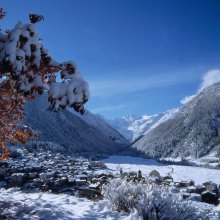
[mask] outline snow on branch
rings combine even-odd
[[[8,79],[13,80],[15,85],[16,91],[26,96],[30,95],[34,95],[37,93],[42,94],[44,90],[44,84],[49,84],[49,101],[51,102],[52,110],[56,110],[60,107],[64,108],[67,106],[73,107],[75,111],[82,113],[84,112],[84,104],[89,100],[89,92],[88,85],[81,75],[78,69],[73,61],[71,61],[60,63],[53,59],[49,53],[44,47],[43,43],[39,36],[34,23],[44,20],[43,16],[35,14],[30,14],[29,17],[31,23],[27,24],[23,24],[22,22],[18,22],[13,29],[8,30],[6,34],[1,33],[0,38],[0,78],[7,75]],[[53,74],[53,73],[60,72],[61,78],[64,82],[57,82]],[[6,14],[0,9],[0,18]],[[52,76],[53,80],[50,80]]]
[[[5,159],[9,156],[6,146],[8,144],[26,143],[30,137],[34,135],[31,129],[29,129],[22,127],[20,121],[24,119],[23,110],[25,99],[34,99],[36,94],[42,94],[47,87],[49,95],[48,99],[51,104],[51,110],[55,111],[59,108],[65,108],[68,106],[72,107],[76,112],[84,113],[84,104],[89,100],[89,90],[87,82],[82,77],[75,63],[71,61],[61,63],[55,60],[44,46],[36,29],[35,24],[45,19],[43,16],[35,14],[29,14],[30,23],[24,24],[20,21],[11,30],[7,30],[4,34],[0,29],[0,119],[0,160]],[[56,74],[60,72],[62,82],[56,82]],[[5,11],[0,7],[0,20],[5,16]]]

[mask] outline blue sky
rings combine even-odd
[[[73,59],[78,65],[84,77],[90,85],[91,98],[87,105],[88,109],[109,118],[121,117],[130,114],[136,115],[157,113],[180,105],[180,100],[189,95],[194,94],[201,82],[202,77],[207,70],[220,68],[220,1],[216,0],[165,0],[64,0],[32,0],[21,0],[17,1],[9,0],[2,0],[0,4],[7,12],[7,16],[1,23],[3,29],[12,28],[18,20],[28,22],[28,12],[38,13],[44,15],[45,21],[38,24],[39,35],[43,38],[46,47],[57,60],[62,61]]]

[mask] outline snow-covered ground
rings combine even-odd
[[[0,219],[4,219],[3,216],[9,216],[6,219],[21,220],[39,220],[37,219],[46,220],[95,220],[100,219],[113,220],[117,219],[128,220],[132,219],[133,214],[129,215],[125,215],[113,212],[109,207],[108,202],[104,200],[99,202],[93,202],[89,200],[85,199],[78,198],[74,196],[62,194],[57,195],[48,193],[23,193],[16,188],[12,188],[8,190],[0,189]]]
[[[94,202],[86,199],[78,198],[74,196],[63,194],[58,195],[49,193],[24,193],[16,188],[12,188],[7,190],[3,189],[0,189],[0,219],[21,220],[88,220],[103,220],[101,219],[110,220],[142,220],[142,218],[138,216],[137,210],[135,210],[129,214],[113,212],[108,201],[102,200],[98,202]],[[213,212],[217,213],[220,212],[220,206],[215,207],[207,204],[203,203],[198,203],[201,209],[206,209],[210,207],[213,207]],[[210,218],[213,220],[217,220],[219,218]]]
[[[118,213],[113,211],[108,201],[104,200],[97,202],[82,198],[78,198],[74,196],[65,194],[56,194],[39,192],[37,193],[26,193],[22,192],[17,188],[12,188],[8,189],[0,189],[0,219],[39,220],[80,220],[78,219],[87,220],[92,220],[101,219],[114,220],[118,219],[123,220],[139,220],[137,212],[129,214]],[[100,172],[110,172],[117,173],[121,167],[125,171],[136,171],[141,170],[143,174],[149,174],[150,171],[157,170],[163,175],[171,171],[172,167],[174,169],[173,176],[175,180],[186,180],[191,179],[195,180],[198,184],[207,181],[212,181],[219,184],[220,182],[220,170],[216,170],[204,168],[184,166],[174,165],[164,165],[155,161],[138,157],[120,156],[112,156],[104,160],[108,168]],[[210,205],[203,203],[198,203],[203,209]],[[216,207],[212,206],[215,212],[220,212],[220,206]]]
[[[194,180],[196,184],[200,184],[205,182],[208,181],[212,181],[218,184],[220,184],[220,170],[211,169],[199,167],[188,166],[174,165],[170,165],[159,163],[156,161],[151,159],[147,159],[139,157],[123,156],[110,156],[110,157],[104,160],[103,160],[106,165],[110,170],[112,172],[119,172],[120,167],[121,168],[125,171],[136,171],[141,170],[143,174],[149,175],[148,174],[153,170],[157,170],[161,175],[165,175],[173,170],[172,177],[177,181],[182,180],[186,181],[187,180]]]

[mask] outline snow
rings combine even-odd
[[[146,134],[147,133],[158,126],[159,125],[170,119],[174,118],[177,113],[179,112],[179,108],[175,108],[170,110],[169,110],[155,123],[150,127],[150,129],[146,130],[148,131],[144,133]]]
[[[16,188],[12,188],[8,190],[0,189],[0,205],[1,203],[0,212],[0,218],[2,214],[10,214],[14,217],[10,219],[18,219],[23,220],[30,219],[35,220],[40,219],[55,220],[71,220],[86,219],[90,220],[103,219],[107,219],[111,220],[118,219],[126,220],[132,219],[133,213],[129,216],[125,214],[120,214],[112,211],[107,201],[103,200],[99,202],[93,202],[89,200],[69,195],[63,194],[55,195],[57,194],[43,193],[23,193]]]
[[[39,36],[34,24],[23,24],[22,22],[18,22],[15,27],[7,32],[6,39],[1,33],[0,38],[0,64],[3,66],[7,66],[2,74],[10,73],[13,77],[11,78],[16,81],[16,89],[20,92],[22,92],[27,95],[30,94],[42,94],[44,88],[44,84],[47,83],[46,74],[54,72],[59,70],[62,79],[67,80],[63,84],[53,81],[51,90],[49,87],[49,96],[51,104],[51,110],[56,110],[60,107],[64,108],[68,105],[74,108],[74,110],[82,114],[85,111],[83,106],[88,100],[90,95],[89,92],[89,87],[86,81],[82,77],[76,65],[72,60],[62,64],[51,58],[47,50],[44,48],[43,43]],[[50,68],[55,66],[55,70]]]
[[[162,123],[174,117],[179,110],[177,107],[176,109],[172,109],[162,113],[152,115],[148,115],[146,114],[139,117],[130,115],[126,117],[118,118],[114,120],[107,120],[108,123],[117,130],[128,139],[128,140],[133,141],[142,135],[144,135]]]
[[[121,156],[110,156],[110,157],[104,160],[103,161],[110,170],[112,172],[119,172],[119,169],[122,168],[124,172],[135,171],[141,170],[143,174],[148,175],[152,170],[156,170],[163,176],[164,176],[168,173],[170,173],[173,169],[173,173],[171,174],[175,181],[185,180],[184,181],[190,180],[194,180],[196,184],[201,184],[208,181],[212,181],[218,184],[220,184],[220,170],[211,169],[199,167],[188,166],[174,165],[170,165],[159,163],[155,160],[142,158],[141,157]]]
[[[118,219],[127,220],[141,220],[136,210],[129,214],[116,212],[111,209],[112,207],[110,201],[107,200],[93,201],[83,198],[79,198],[73,195],[63,194],[53,194],[49,192],[43,192],[25,193],[16,188],[4,189],[0,188],[0,217],[7,215],[8,219],[16,219],[25,220],[30,219],[37,220],[41,219],[54,220],[52,219],[61,220],[74,220],[83,219],[87,220],[103,219],[114,220]],[[141,170],[143,175],[146,174],[155,169],[160,172],[162,176],[174,169],[174,173],[172,175],[176,181],[182,179],[184,180],[191,179],[195,180],[197,184],[210,180],[216,183],[220,183],[220,170],[216,170],[203,168],[174,165],[164,165],[154,160],[137,157],[123,156],[111,156],[104,161],[108,169],[98,170],[101,172],[110,172],[117,173],[121,167],[125,171],[136,171]],[[196,202],[196,206],[198,206],[202,209],[207,209],[208,206],[213,207],[203,203]],[[216,213],[220,211],[220,207],[219,206],[212,208]],[[90,186],[96,187],[96,183]],[[217,220],[217,218],[212,218],[213,220]]]

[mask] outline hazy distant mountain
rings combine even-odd
[[[173,117],[178,111],[178,109],[172,109],[166,112],[153,115],[144,115],[140,117],[134,116],[130,116],[119,118],[112,120],[108,120],[109,124],[117,130],[125,137],[131,142],[135,140],[141,136],[145,134],[161,123]]]
[[[160,124],[148,132],[138,141],[132,146],[145,152],[148,156],[156,158],[165,157],[181,157],[183,158],[188,156],[197,157],[203,156],[220,147],[220,84],[215,84],[199,92],[193,99],[182,106],[174,116],[174,117]]]
[[[128,143],[126,139],[121,136],[117,131],[109,126],[103,121],[87,111],[85,116],[80,116],[73,113],[67,110],[63,110],[56,112],[52,112],[48,110],[49,105],[47,101],[47,94],[43,94],[35,99],[34,101],[28,102],[25,105],[25,124],[29,126],[35,130],[39,131],[38,141],[50,142],[54,144],[55,147],[60,149],[64,152],[70,152],[68,153],[77,152],[108,153],[114,153],[125,147]]]

